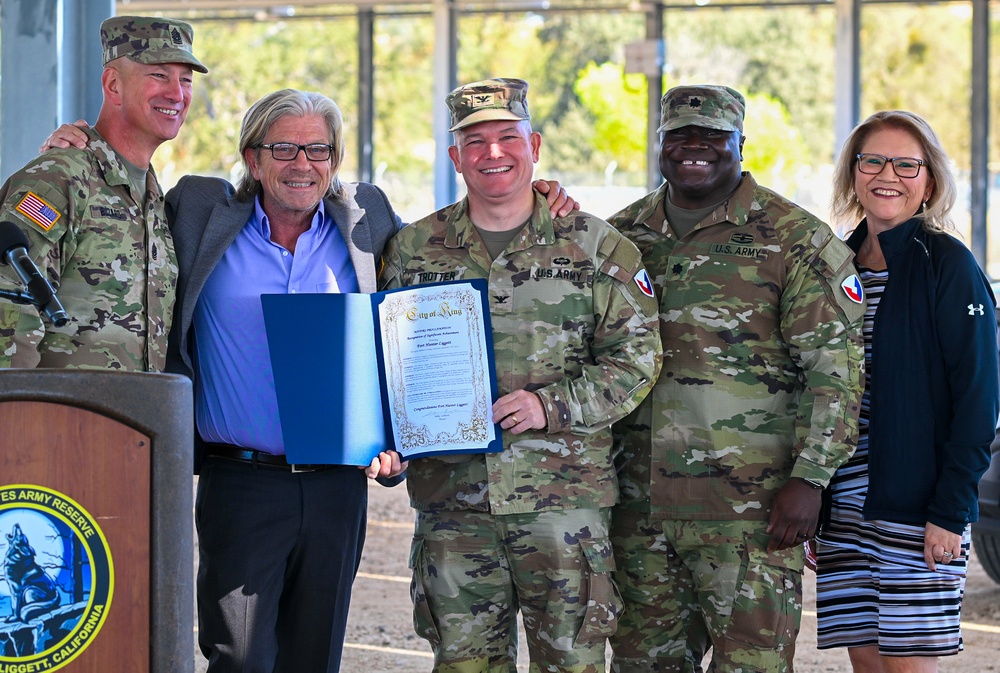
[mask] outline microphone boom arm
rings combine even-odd
[[[16,304],[29,305],[29,304],[33,305],[36,303],[34,298],[30,292],[17,290],[0,289],[0,299],[6,299]]]

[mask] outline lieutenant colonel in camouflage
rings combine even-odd
[[[191,53],[193,30],[186,22],[169,19],[123,16],[108,19],[100,26],[105,65],[102,77],[104,99],[95,128],[86,130],[87,149],[54,149],[36,158],[10,178],[0,191],[0,219],[14,222],[28,235],[30,256],[50,280],[70,319],[60,328],[42,320],[34,307],[0,304],[0,365],[13,367],[90,368],[130,371],[163,371],[175,294],[177,263],[164,211],[164,198],[149,159],[160,144],[175,137],[184,122],[191,100],[192,70],[208,71]],[[18,278],[10,266],[0,266],[0,288],[18,289]]]
[[[532,669],[587,673],[604,671],[606,637],[614,631],[621,604],[611,578],[614,564],[608,533],[610,509],[618,497],[609,425],[631,411],[649,390],[659,370],[661,354],[652,289],[635,246],[599,218],[584,213],[552,218],[543,198],[530,187],[533,165],[538,160],[541,137],[531,130],[525,95],[528,84],[518,79],[496,79],[460,87],[448,96],[456,142],[448,151],[468,190],[468,197],[400,231],[386,249],[382,286],[392,288],[438,281],[487,278],[499,396],[492,413],[504,430],[503,452],[411,460],[407,480],[417,522],[411,553],[415,628],[433,646],[436,673],[467,673],[515,670],[518,609],[523,613]]]
[[[625,611],[612,642],[616,672],[699,671],[702,657],[711,646],[715,671],[790,671],[801,612],[801,581],[804,559],[803,541],[815,533],[823,489],[854,448],[863,363],[860,327],[864,306],[849,250],[823,222],[741,172],[745,98],[726,86],[683,86],[669,90],[662,99],[660,166],[666,184],[612,217],[611,222],[639,247],[659,298],[664,367],[655,388],[638,409],[615,427],[626,443],[620,460],[622,503],[615,509],[612,528]]]

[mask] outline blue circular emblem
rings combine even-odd
[[[107,540],[94,519],[83,507],[62,493],[41,486],[20,484],[0,486],[0,673],[38,673],[57,670],[75,659],[95,638],[106,618],[113,594],[113,563]]]

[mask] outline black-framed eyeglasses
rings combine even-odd
[[[866,174],[880,174],[886,163],[891,163],[896,176],[904,178],[913,178],[917,177],[924,162],[923,160],[911,157],[898,157],[890,158],[882,155],[870,153],[858,153],[856,157],[859,171]]]
[[[270,150],[272,156],[275,160],[284,161],[292,161],[296,159],[300,151],[304,151],[308,160],[313,161],[325,161],[330,159],[334,145],[318,144],[299,145],[292,143],[273,143],[271,144],[260,144],[258,148]]]

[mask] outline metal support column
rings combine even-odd
[[[989,23],[989,0],[972,0],[972,61],[971,90],[971,184],[970,214],[971,218],[971,248],[982,269],[987,269],[988,247],[987,223],[989,183],[988,156],[990,91],[989,86]]]
[[[5,179],[37,154],[37,148],[58,124],[83,118],[95,123],[103,99],[100,81],[102,69],[99,30],[101,22],[114,14],[115,0],[3,0],[0,4],[0,82],[0,137],[4,138],[0,150],[0,179]]]
[[[358,181],[371,183],[374,179],[373,160],[374,111],[374,27],[375,15],[374,10],[358,8],[358,66],[359,70],[358,87],[358,109],[357,113],[358,143],[357,161],[358,165]]]
[[[458,13],[454,6],[453,0],[434,0],[433,11],[435,32],[433,106],[433,134],[435,142],[435,208],[439,209],[457,200],[457,185],[455,172],[448,154],[448,148],[451,144],[451,135],[448,130],[450,116],[445,101],[447,94],[457,86],[457,56],[458,44],[457,29]]]
[[[835,132],[835,145],[832,155],[836,159],[850,133],[860,120],[861,77],[860,72],[860,38],[861,0],[834,0],[836,16],[835,51],[835,88],[834,92],[835,112],[834,122]]]
[[[660,120],[660,103],[664,90],[662,69],[666,58],[666,46],[663,46],[664,60],[660,65],[660,72],[655,75],[647,75],[648,90],[647,135],[647,189],[651,191],[657,188],[663,182],[659,166],[659,135],[657,131]],[[653,2],[646,14],[646,39],[650,41],[657,41],[663,44],[664,38],[664,5],[660,2]]]

